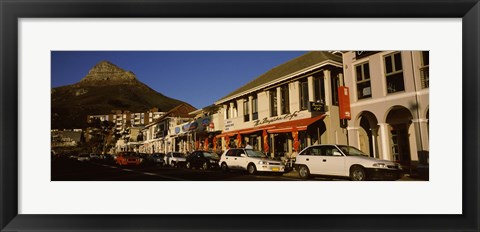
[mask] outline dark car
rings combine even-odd
[[[147,159],[146,158],[148,164],[153,165],[159,165],[163,166],[164,164],[164,160],[165,154],[163,153],[153,153],[153,154],[148,156]]]
[[[205,170],[213,168],[218,168],[219,166],[219,162],[220,158],[219,157],[216,153],[205,151],[193,151],[186,159],[186,168],[200,167]]]

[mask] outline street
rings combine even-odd
[[[168,167],[153,165],[143,165],[117,166],[113,161],[103,160],[77,161],[76,159],[61,158],[52,160],[51,181],[306,181],[299,177],[296,171],[291,171],[283,174],[277,173],[258,173],[255,175],[249,175],[245,172],[239,171],[235,171],[223,172],[218,169],[209,170],[195,169],[187,169],[183,167]],[[345,179],[341,179],[318,177],[306,180],[309,181],[346,181]],[[399,180],[405,181],[416,180],[407,176]]]

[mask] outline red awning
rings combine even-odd
[[[297,130],[300,131],[307,130],[307,127],[313,123],[319,120],[324,118],[326,115],[324,114],[319,116],[311,118],[302,119],[289,121],[281,123],[275,124],[275,128],[271,129],[267,129],[268,133],[282,133],[291,132],[293,131],[293,127],[296,126]]]
[[[317,121],[322,119],[327,115],[323,114],[312,118],[307,118],[289,121],[280,123],[272,124],[265,125],[252,128],[248,128],[240,130],[226,132],[216,136],[217,137],[226,137],[224,136],[230,137],[234,136],[238,134],[248,134],[264,130],[266,130],[270,133],[281,133],[292,132],[294,126],[296,126],[298,131],[306,130],[308,126]]]

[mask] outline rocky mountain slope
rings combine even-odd
[[[166,96],[157,92],[138,80],[133,72],[124,70],[113,64],[107,61],[102,61],[93,67],[85,77],[76,84],[58,87],[51,90],[52,129],[63,129],[86,128],[86,115],[107,114],[114,110],[128,110],[132,112],[144,112],[156,106],[161,111],[167,111],[184,102]]]

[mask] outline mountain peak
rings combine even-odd
[[[92,68],[90,69],[88,73],[79,83],[82,84],[93,84],[97,85],[100,84],[108,84],[129,83],[136,82],[137,79],[134,73],[130,71],[126,71],[112,63],[104,60],[98,63]]]

